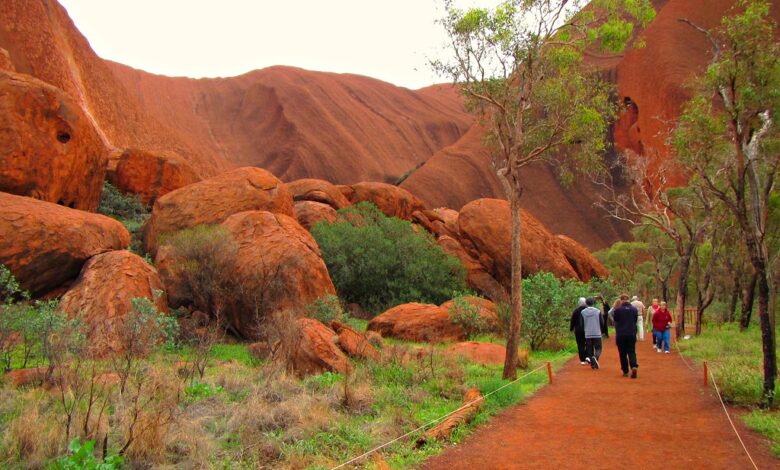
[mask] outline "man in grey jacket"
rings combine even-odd
[[[594,307],[595,300],[590,297],[586,299],[586,307],[581,313],[581,319],[585,335],[586,347],[586,354],[590,359],[591,369],[599,369],[599,360],[602,350],[602,320],[600,310]]]

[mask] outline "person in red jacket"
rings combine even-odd
[[[665,353],[670,353],[671,329],[673,319],[667,307],[666,302],[661,302],[658,311],[655,312],[652,317],[653,328],[657,333],[657,352],[660,353],[663,347]]]

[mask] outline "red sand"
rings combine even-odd
[[[463,443],[426,462],[421,468],[450,470],[461,469],[593,468],[604,469],[635,468],[733,469],[752,468],[713,391],[702,387],[700,369],[690,371],[676,354],[657,354],[648,341],[638,344],[639,378],[634,380],[621,376],[614,339],[606,340],[600,370],[593,371],[572,358],[554,378],[554,384],[543,389],[525,403],[507,410],[479,429]],[[777,468],[780,462],[772,456],[765,441],[735,418],[736,424],[759,468]]]

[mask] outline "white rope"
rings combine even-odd
[[[453,411],[431,421],[394,439],[372,449],[358,456],[331,469],[332,470],[337,470],[362,459],[396,442],[420,431],[447,418],[448,417],[480,401],[484,400],[488,397],[513,384],[546,367],[546,363],[514,380],[470,402],[465,404]],[[567,351],[566,355],[572,354]],[[558,358],[552,360],[561,359]]]
[[[711,379],[721,404],[730,424],[736,435],[745,452],[752,464],[755,470],[758,470],[758,467],[753,459],[733,422],[729,413],[722,398],[717,384],[713,375],[711,371],[709,371],[709,375]]]

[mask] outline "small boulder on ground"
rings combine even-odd
[[[506,357],[506,348],[498,344],[469,341],[455,344],[446,349],[446,354],[464,358],[469,361],[484,365],[503,365]]]
[[[469,304],[477,308],[479,315],[485,319],[488,325],[488,328],[492,331],[497,331],[499,322],[498,320],[497,307],[495,303],[487,299],[471,296],[466,296],[462,298]],[[456,305],[453,299],[442,304],[441,307],[447,309],[449,312]]]
[[[105,173],[108,150],[104,141],[90,119],[75,100],[61,90],[28,75],[0,71],[0,191],[34,198],[92,212],[98,208]]]
[[[329,205],[323,203],[311,201],[296,201],[294,206],[295,216],[299,223],[309,231],[318,222],[325,222],[332,223],[336,221],[338,216],[337,212]]]
[[[351,368],[348,359],[335,343],[336,333],[319,321],[307,317],[295,320],[300,330],[300,341],[299,346],[295,351],[293,359],[293,367],[297,374],[301,376],[313,375],[329,371],[333,372],[344,373]]]
[[[114,170],[109,170],[108,179],[112,184],[124,193],[136,194],[144,204],[151,204],[158,198],[170,192],[201,180],[193,168],[179,155],[173,152],[151,152],[139,149],[126,149],[117,157]]]
[[[460,341],[465,339],[466,333],[459,325],[453,323],[449,317],[449,311],[445,308],[429,304],[409,303],[394,307],[377,316],[369,322],[367,330],[379,332],[383,337],[391,337],[410,341],[427,342]]]
[[[363,334],[356,331],[348,325],[342,323],[335,320],[330,323],[332,328],[338,336],[338,343],[340,348],[351,357],[357,357],[370,359],[376,361],[380,360],[380,354],[372,345]]]
[[[262,210],[294,217],[293,200],[285,185],[275,176],[263,169],[251,167],[244,167],[227,172],[173,191],[157,199],[154,205],[152,214],[144,227],[144,247],[155,256],[161,235],[203,224],[220,224],[232,215],[243,211]]]
[[[94,256],[86,262],[79,277],[60,301],[59,308],[71,317],[80,316],[88,327],[89,340],[94,351],[99,354],[118,350],[115,338],[116,330],[121,327],[128,313],[133,310],[132,299],[144,297],[153,301],[158,311],[162,313],[167,312],[167,304],[162,283],[156,269],[139,256],[125,250],[108,252]]]
[[[47,367],[36,367],[34,368],[15,369],[7,372],[0,376],[4,382],[11,384],[16,387],[33,386],[37,386],[42,384],[46,378],[47,371]]]
[[[376,182],[363,182],[352,185],[348,191],[344,191],[352,204],[364,201],[372,202],[384,213],[389,217],[397,217],[406,220],[411,220],[412,214],[416,211],[425,211],[424,204],[415,196],[406,190],[396,186],[388,184]]]
[[[58,288],[64,283],[77,277],[86,260],[101,253],[128,248],[131,236],[120,222],[105,216],[68,208],[56,204],[0,192],[0,263],[8,267],[24,289],[28,290],[34,295],[40,295]]]

